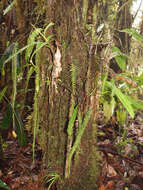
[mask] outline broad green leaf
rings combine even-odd
[[[118,65],[122,71],[125,71],[126,67],[126,59],[125,55],[121,52],[119,48],[115,47],[113,47],[112,50],[114,52],[118,54],[119,55],[117,55],[114,57]]]
[[[3,117],[2,122],[0,126],[0,129],[4,129],[5,130],[9,129],[11,124],[12,118],[12,110],[10,105],[9,105]]]
[[[126,121],[127,115],[126,111],[124,110],[117,109],[116,112],[117,120],[119,124],[123,126],[124,125]]]
[[[19,113],[16,109],[15,114],[15,126],[18,139],[18,143],[22,146],[25,146],[27,143],[27,137],[24,131],[24,126]]]
[[[137,42],[143,43],[143,36],[141,35],[133,29],[122,29],[124,30],[120,30],[120,32],[125,32],[131,35],[137,40],[139,41]]]
[[[113,97],[110,103],[106,101],[104,101],[103,106],[103,112],[106,119],[106,122],[108,122],[112,115],[113,115],[115,106],[115,101]]]
[[[128,96],[127,96],[120,91],[122,90],[119,90],[119,89],[115,87],[115,94],[119,99],[125,108],[133,119],[134,117],[134,111],[130,101],[128,98]]]
[[[2,100],[4,96],[7,89],[7,86],[5,87],[4,88],[0,93],[0,102]]]
[[[139,110],[143,110],[143,101],[136,100],[135,98],[131,97],[128,96],[128,100],[129,99],[131,103],[133,108]]]
[[[0,188],[2,188],[6,190],[10,190],[10,188],[6,183],[1,180],[0,181]]]

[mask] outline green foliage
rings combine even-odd
[[[46,32],[49,28],[49,27],[53,26],[53,23],[50,23],[45,29],[39,28],[35,28],[35,26],[33,26],[34,30],[30,35],[27,42],[28,46],[28,47],[26,50],[25,59],[28,67],[29,65],[30,67],[30,68],[27,74],[26,86],[26,90],[28,88],[28,84],[31,76],[35,71],[35,94],[34,94],[33,117],[34,124],[33,129],[33,143],[32,147],[33,153],[33,160],[34,162],[35,153],[35,149],[36,137],[39,127],[39,105],[38,101],[40,89],[40,66],[39,55],[39,51],[45,46],[49,47],[50,49],[50,43],[54,40],[53,35],[48,35],[50,36],[46,37]],[[35,55],[35,64],[33,63],[33,59]],[[30,61],[30,65],[28,64]],[[41,39],[42,37],[43,39],[43,40]],[[44,43],[43,41],[44,39]],[[25,92],[26,94],[26,91]]]
[[[87,0],[83,0],[83,5],[82,18],[82,22],[85,26],[87,17],[88,5],[88,1]]]
[[[106,123],[110,119],[114,112],[115,106],[117,104],[119,108],[121,103],[123,109],[120,109],[125,113],[121,114],[119,110],[116,110],[118,123],[122,123],[126,120],[126,115],[124,110],[125,110],[129,113],[132,118],[134,118],[135,112],[137,110],[142,110],[143,108],[143,102],[133,98],[134,96],[132,89],[128,84],[132,85],[134,88],[134,90],[138,90],[138,87],[141,87],[143,83],[143,73],[139,76],[133,76],[132,79],[128,79],[128,77],[126,78],[127,73],[126,72],[125,73],[126,66],[126,60],[131,57],[128,57],[130,56],[124,54],[116,47],[112,47],[112,52],[110,56],[111,58],[115,58],[116,61],[121,70],[125,72],[122,76],[115,73],[115,77],[113,74],[113,77],[110,81],[108,78],[108,72],[104,74],[102,82],[102,98],[101,98],[103,106],[104,115],[106,119]],[[143,40],[143,36],[139,34],[133,29],[126,29],[119,31],[121,32],[125,32],[131,35],[141,44],[142,44]],[[118,80],[118,81],[115,86],[115,80],[117,79]],[[117,78],[116,78],[116,74],[117,76]],[[134,83],[134,85],[131,84]]]
[[[12,101],[10,105],[12,107],[12,111],[8,110],[5,115],[2,123],[2,127],[4,128],[8,128],[10,124],[11,120],[11,117],[8,118],[8,114],[12,114],[13,121],[13,125],[17,132],[18,136],[18,141],[23,147],[26,143],[26,136],[24,132],[22,121],[21,122],[20,116],[15,109],[15,100],[17,92],[17,79],[20,62],[19,64],[19,57],[22,52],[26,50],[25,55],[26,67],[30,67],[28,70],[26,82],[25,94],[27,93],[28,85],[31,75],[35,72],[35,85],[34,106],[34,111],[33,118],[34,122],[33,141],[33,161],[34,159],[35,141],[38,128],[39,124],[39,116],[38,118],[39,112],[39,106],[38,102],[40,86],[40,63],[38,59],[38,51],[45,46],[49,47],[50,49],[50,43],[54,40],[53,35],[49,35],[47,38],[45,34],[49,28],[49,27],[54,26],[53,25],[52,21],[45,29],[39,28],[35,28],[35,26],[33,26],[34,30],[32,32],[29,36],[27,43],[27,45],[22,48],[18,50],[18,43],[14,43],[9,46],[4,53],[0,60],[0,71],[3,75],[4,71],[4,68],[5,64],[12,60],[12,72],[13,88]],[[12,4],[5,10],[5,14],[12,8],[13,4]],[[5,90],[3,90],[0,95],[2,98],[5,91]],[[34,54],[36,58],[35,60],[35,64],[34,66],[33,62]],[[14,0],[12,3],[16,2]]]
[[[138,103],[134,100],[135,101],[131,101],[134,99],[129,96],[128,96],[123,93],[122,92],[119,88],[117,88],[113,82],[106,81],[105,84],[105,86],[103,96],[104,97],[103,100],[103,105],[104,115],[106,119],[106,121],[110,121],[109,120],[113,114],[114,113],[115,105],[116,104],[120,104],[119,103],[116,99],[116,103],[115,103],[115,99],[114,97],[116,96],[120,102],[121,102],[123,107],[127,110],[131,117],[134,118],[134,108],[137,104]]]
[[[0,129],[6,130],[10,128],[10,126],[12,119],[12,110],[10,105],[9,105],[3,117],[2,122],[0,126]]]
[[[7,89],[7,85],[6,87],[4,87],[2,91],[0,93],[0,100],[1,102],[3,98]]]
[[[4,66],[8,58],[9,59],[11,57],[12,57],[13,50],[15,46],[15,45],[13,42],[10,46],[9,44],[9,48],[8,46],[7,48],[2,56],[1,55],[0,62],[0,73],[4,75]]]
[[[11,104],[14,111],[15,106],[15,102],[17,91],[17,67],[18,63],[17,62],[18,60],[16,55],[14,58],[13,56],[12,65],[12,74],[13,88],[12,98],[11,102],[13,102]],[[12,112],[13,122],[13,127],[15,130],[15,117],[14,112]],[[15,54],[17,51],[18,44],[16,42],[15,45],[13,52]]]
[[[135,38],[142,46],[143,44],[143,36],[141,35],[133,29],[122,29],[124,30],[120,30],[120,32],[124,32],[129,34],[133,36],[133,38]]]
[[[26,62],[27,64],[33,51],[33,49],[35,45],[35,43],[32,43],[36,41],[36,37],[39,35],[42,30],[42,28],[37,28],[33,31],[32,32],[31,34],[30,34],[28,39],[27,42],[28,47],[26,48],[25,57]]]
[[[115,103],[116,103],[114,98],[112,98],[112,100],[110,102],[106,101],[103,102],[103,112],[106,119],[106,122],[108,122],[112,115],[113,115],[115,107]]]
[[[34,102],[34,108],[33,106],[34,111],[33,116],[34,124],[33,128],[34,126],[33,135],[33,143],[32,147],[33,151],[33,160],[34,162],[35,153],[35,149],[36,137],[39,126],[39,106],[38,101],[40,86],[40,65],[38,59],[36,59],[36,66],[35,70],[36,68],[35,72],[36,70],[35,83],[35,87]],[[36,56],[37,58],[37,55]]]
[[[122,71],[125,71],[126,67],[126,58],[125,54],[122,53],[119,48],[115,47],[112,48],[113,53],[117,53],[116,57],[115,55],[114,57],[118,65]]]
[[[11,4],[4,10],[3,15],[6,15],[16,4],[17,0],[13,0]]]
[[[10,190],[10,188],[6,183],[1,180],[0,181],[0,187],[6,190]]]
[[[135,98],[128,96],[127,96],[129,100],[131,103],[132,107],[136,110],[143,110],[143,101],[137,100]]]
[[[143,84],[143,73],[138,76],[133,76],[133,80],[137,83],[137,86],[141,87]]]
[[[77,116],[78,106],[76,106],[73,111],[72,115],[69,121],[67,129],[68,136],[74,135],[73,134],[73,129],[75,121]]]
[[[127,96],[121,92],[122,91],[117,88],[115,88],[115,95],[118,97],[122,104],[128,112],[133,119],[134,117],[134,110],[129,99],[128,100],[128,96]]]
[[[77,67],[73,64],[72,63],[70,69],[71,75],[72,89],[72,93],[75,94],[76,78],[77,76]]]
[[[48,184],[48,190],[50,190],[51,189],[53,184],[57,182],[57,181],[61,179],[60,175],[57,173],[52,173],[48,174],[45,178],[45,183]]]
[[[68,173],[65,173],[65,178],[69,178],[70,174],[71,164],[72,159],[74,154],[78,148],[80,144],[82,136],[84,132],[85,128],[86,127],[89,120],[91,116],[91,109],[89,109],[84,118],[82,122],[80,117],[79,120],[80,120],[79,125],[78,128],[79,126],[79,128],[77,132],[77,134],[75,140],[75,141],[68,155],[67,156],[67,163],[68,163],[67,167],[67,171],[66,172]]]
[[[126,121],[127,115],[125,110],[121,108],[120,108],[116,110],[117,121],[121,127],[122,126],[124,125]]]
[[[15,130],[17,134],[18,139],[18,143],[22,146],[25,146],[27,143],[27,139],[26,135],[24,131],[24,127],[18,111],[16,111],[16,109],[12,107],[12,104],[9,104],[7,109],[3,117],[2,122],[0,126],[0,129],[4,130],[8,130],[10,127],[13,120],[14,127],[15,125]],[[14,121],[13,119],[14,116]]]
[[[18,142],[21,146],[25,146],[27,143],[27,137],[24,131],[24,126],[19,113],[20,112],[16,111],[14,113],[15,128],[18,139]]]
[[[27,72],[27,74],[25,86],[25,95],[27,93],[29,81],[31,77],[35,70],[34,71],[34,67],[30,67]]]

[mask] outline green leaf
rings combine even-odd
[[[25,58],[27,64],[28,62],[28,61],[31,55],[35,44],[36,38],[41,32],[42,30],[42,28],[36,28],[30,35],[28,39],[27,44],[30,46],[26,49]]]
[[[4,67],[5,61],[10,57],[11,57],[13,50],[15,46],[15,45],[13,42],[5,51],[4,53],[0,59],[0,71],[1,73]]]
[[[27,92],[29,81],[34,71],[34,67],[32,66],[28,69],[27,74],[25,86],[25,95]]]
[[[48,44],[47,40],[46,42],[39,42],[41,41],[37,42],[36,48],[34,52],[32,53],[31,60],[35,54],[43,47],[47,45]]]
[[[10,188],[6,183],[1,180],[0,181],[0,187],[7,190],[10,190]]]
[[[0,93],[0,102],[2,100],[4,96],[7,89],[7,86],[5,87],[4,88]]]
[[[79,126],[79,128],[75,141],[69,154],[67,160],[68,158],[68,173],[66,177],[67,179],[70,175],[70,171],[72,158],[75,152],[79,146],[81,141],[81,139],[87,124],[91,116],[91,113],[92,111],[90,107],[86,114],[84,118],[82,124],[81,122],[81,126]],[[76,106],[75,110],[77,108]]]
[[[73,128],[74,124],[75,121],[77,116],[78,106],[76,106],[73,111],[71,118],[70,118],[67,130],[68,135],[71,136],[73,132]]]
[[[15,4],[16,6],[16,1],[18,0],[13,0],[13,2],[4,10],[3,15],[6,15],[14,6]]]
[[[128,95],[128,99],[129,99],[131,103],[133,108],[139,110],[143,110],[143,101],[141,101],[137,100],[132,97],[129,97]]]
[[[116,116],[118,123],[122,126],[125,124],[127,116],[127,112],[126,111],[122,109],[121,111],[121,109],[117,109],[116,112]]]
[[[115,87],[115,94],[119,99],[125,108],[133,119],[134,117],[134,111],[130,101],[128,97],[129,96],[127,96],[121,92],[118,88]]]
[[[111,102],[104,101],[103,106],[103,112],[106,119],[106,122],[108,122],[112,115],[113,115],[115,106],[115,101],[113,97],[111,101]]]
[[[25,146],[27,143],[27,137],[24,131],[24,126],[19,113],[16,109],[15,114],[15,125],[16,131],[18,138],[18,142],[21,146]]]
[[[129,34],[133,36],[137,41],[138,39],[138,42],[142,43],[143,41],[143,36],[141,35],[133,29],[122,29],[124,30],[120,30],[120,32],[124,32]]]
[[[16,56],[23,52],[23,51],[31,46],[38,44],[36,43],[38,42],[34,42],[30,44],[25,46],[19,50],[15,53],[11,55],[12,51],[11,52],[7,52],[9,53],[5,55],[7,56],[3,56],[0,60],[0,73],[2,69],[6,63],[10,61]],[[15,46],[10,47],[12,48]]]
[[[46,35],[46,31],[52,26],[55,24],[52,22],[48,24],[44,30],[44,35]]]
[[[113,46],[112,51],[118,54],[114,57],[118,65],[122,71],[125,71],[126,67],[126,59],[125,55],[121,52],[119,48],[115,47],[114,48]]]
[[[133,80],[137,83],[137,86],[142,86],[143,84],[143,72],[141,75],[137,76],[133,76]]]
[[[11,106],[9,105],[6,111],[2,120],[2,122],[0,126],[0,129],[4,129],[5,130],[9,129],[11,124],[12,118],[12,113]]]

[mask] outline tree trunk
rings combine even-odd
[[[57,0],[56,2],[52,2],[47,5],[45,4],[47,13],[46,18],[46,24],[48,24],[52,21],[55,25],[47,32],[47,36],[52,33],[56,36],[56,40],[51,51],[47,48],[43,48],[39,55],[40,69],[41,75],[40,82],[39,107],[39,115],[41,130],[41,141],[43,150],[45,157],[45,162],[48,167],[48,176],[57,173],[60,177],[56,184],[58,189],[74,190],[79,189],[86,190],[95,189],[97,185],[96,183],[98,171],[97,161],[98,159],[97,153],[95,145],[96,141],[96,120],[98,107],[98,92],[97,94],[99,67],[98,65],[99,61],[99,54],[89,54],[89,48],[95,42],[93,38],[95,31],[93,31],[96,23],[94,23],[92,30],[88,31],[85,26],[88,21],[93,22],[96,20],[96,16],[97,4],[92,1],[71,1]],[[68,123],[75,109],[76,105],[78,105],[78,113],[73,128],[73,134],[70,136],[68,132]],[[80,126],[78,119],[83,121],[85,124],[86,117],[90,117],[89,122],[84,126],[85,128],[84,132],[79,139],[78,127]],[[58,60],[61,64],[58,68],[56,55],[57,51],[61,54],[61,60]],[[76,141],[79,143],[72,156],[71,161],[71,166],[69,163],[71,151],[76,147]],[[47,75],[50,80],[50,85],[46,84]],[[52,70],[47,69],[53,64]],[[90,116],[90,109],[92,110]]]
[[[126,1],[123,0],[119,1],[119,4],[116,17],[116,21],[114,27],[114,40],[115,46],[119,48],[123,53],[128,54],[130,53],[130,48],[131,36],[129,36],[129,34],[122,32],[118,31],[128,28],[131,28],[132,26],[133,21],[132,16],[130,11],[132,3],[132,1],[124,0]],[[116,72],[121,72],[121,70],[115,61],[116,60],[112,60],[111,64],[111,68]]]

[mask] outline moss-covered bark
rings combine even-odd
[[[39,53],[40,71],[40,91],[38,100],[39,102],[39,112],[41,139],[41,143],[44,155],[44,161],[47,166],[47,175],[55,176],[55,173],[59,175],[56,185],[58,190],[81,190],[91,190],[96,189],[97,185],[98,167],[98,154],[96,150],[96,121],[99,109],[99,95],[101,88],[101,72],[104,61],[101,61],[101,56],[102,49],[101,45],[105,43],[107,39],[106,25],[108,21],[108,15],[110,14],[109,1],[83,1],[85,0],[71,1],[60,0],[47,2],[42,0],[40,1],[44,7],[40,13],[44,15],[45,23],[44,27],[53,21],[54,25],[46,33],[47,37],[52,34],[55,36],[55,42],[48,48],[44,47]],[[91,107],[91,116],[89,122],[85,125],[85,129],[78,142],[78,146],[74,149],[76,141],[79,136],[80,127],[89,109]],[[68,124],[76,105],[78,105],[78,113],[71,134],[68,130]],[[57,62],[56,52],[62,59]],[[104,27],[100,32],[98,27],[104,24]],[[74,150],[74,152],[70,159],[70,153]],[[37,3],[39,7],[41,4]]]
[[[60,180],[57,183],[57,188],[62,190],[79,189],[96,189],[97,169],[97,154],[95,146],[96,137],[95,132],[96,134],[96,109],[93,107],[98,104],[97,102],[97,97],[94,92],[91,97],[89,95],[94,89],[96,93],[97,84],[95,77],[98,72],[98,59],[96,59],[94,55],[90,56],[89,53],[89,47],[92,42],[92,35],[90,34],[86,36],[87,32],[92,33],[92,31],[88,31],[85,26],[89,14],[89,19],[92,20],[93,8],[83,1],[74,2],[74,1],[67,2],[59,0],[46,5],[46,9],[47,17],[46,15],[45,25],[50,23],[51,21],[56,24],[51,28],[47,34],[53,33],[60,44],[58,47],[60,49],[61,57],[62,71],[57,79],[53,79],[54,66],[51,70],[48,71],[49,66],[54,63],[54,58],[57,46],[52,45],[52,52],[45,48],[41,51],[40,60],[41,75],[40,84],[41,88],[39,98],[39,113],[42,142],[42,146],[45,157],[45,161],[48,166],[48,174],[57,172],[60,176]],[[80,147],[76,151],[72,159],[70,175],[65,180],[65,171],[68,148],[68,138],[67,129],[68,123],[74,108],[78,104],[81,116],[83,119],[90,106],[92,109],[92,118],[86,127],[80,143]],[[47,75],[51,82],[47,86]],[[74,144],[76,137],[76,131],[72,143]],[[82,13],[82,5],[84,8],[84,16]],[[52,80],[56,83],[56,88],[53,84]]]

